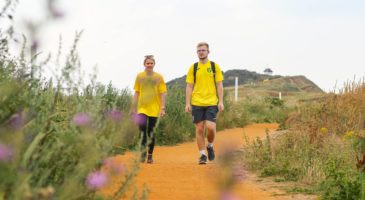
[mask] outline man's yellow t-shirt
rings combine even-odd
[[[215,63],[215,82],[214,81],[213,72],[211,68],[211,63],[209,61],[204,64],[199,61],[196,74],[196,80],[195,85],[194,82],[194,64],[190,66],[189,70],[187,75],[186,82],[194,85],[194,88],[192,94],[191,104],[197,106],[213,106],[218,104],[218,100],[215,83],[225,80],[219,66],[219,65]]]
[[[165,93],[167,91],[165,82],[164,81],[163,76],[155,72],[151,75],[147,75],[147,73],[146,72],[142,72],[137,75],[135,82],[134,89],[134,90],[139,93],[137,112],[142,113],[148,116],[154,117],[158,117],[160,112],[161,106],[161,93]]]

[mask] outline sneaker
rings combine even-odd
[[[203,154],[202,154],[199,160],[199,164],[206,164],[207,162],[207,156]]]
[[[142,163],[144,163],[146,159],[147,153],[146,152],[142,152],[141,154],[140,161]]]
[[[207,146],[208,157],[209,161],[213,161],[215,159],[215,155],[213,147],[209,147]]]
[[[148,154],[147,163],[152,164],[153,163],[152,154]]]

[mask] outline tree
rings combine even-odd
[[[264,73],[268,75],[272,75],[273,72],[270,68],[266,68],[264,71]]]

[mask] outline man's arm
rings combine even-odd
[[[186,99],[185,112],[186,112],[190,113],[191,111],[191,97],[194,86],[194,84],[187,83],[186,88]]]
[[[218,96],[218,109],[221,113],[224,109],[223,98],[223,82],[221,81],[219,82],[216,83],[216,84]]]

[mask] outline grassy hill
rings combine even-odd
[[[292,106],[296,105],[321,98],[325,94],[320,88],[307,78],[303,76],[289,76],[287,77],[283,77],[271,79],[266,79],[260,82],[239,85],[238,90],[238,100],[251,100],[262,99],[268,97],[279,97],[279,93],[281,93],[282,98],[287,104]],[[228,97],[232,100],[234,99],[234,85],[229,87],[225,87],[225,91],[228,93]]]
[[[223,72],[225,79],[223,82],[224,87],[234,86],[235,82],[235,77],[238,77],[238,84],[241,85],[250,84],[255,85],[264,82],[271,86],[271,90],[284,91],[296,91],[319,92],[323,91],[315,84],[304,76],[289,76],[285,77],[278,75],[272,75],[262,74],[246,70],[240,70],[236,69],[234,70],[230,70]],[[186,75],[183,76],[167,82],[168,86],[172,85],[177,84],[181,86],[185,86]]]
[[[282,98],[284,101],[291,105],[295,105],[295,104],[309,101],[320,98],[324,93],[317,85],[310,80],[303,76],[285,76],[275,75],[275,76],[253,72],[246,70],[229,70],[224,73],[225,81],[224,79],[223,83],[225,90],[228,94],[228,96],[232,101],[234,98],[234,89],[235,77],[238,77],[238,81],[239,85],[238,94],[239,100],[249,100],[262,99],[266,97],[279,97],[279,92],[281,92]],[[185,86],[185,82],[186,76],[184,76],[170,81],[166,84],[169,86],[176,84],[183,87]]]
[[[261,74],[254,72],[246,70],[227,70],[229,71],[223,72],[224,74],[225,79],[223,83],[225,87],[234,86],[235,82],[235,77],[239,77],[239,85],[241,85],[254,82],[259,82],[265,80],[265,79],[269,79],[269,80],[282,77],[278,75],[274,76],[263,74]],[[167,85],[172,85],[177,84],[183,86],[185,86],[186,75],[183,76],[172,80],[168,82],[167,81]]]

